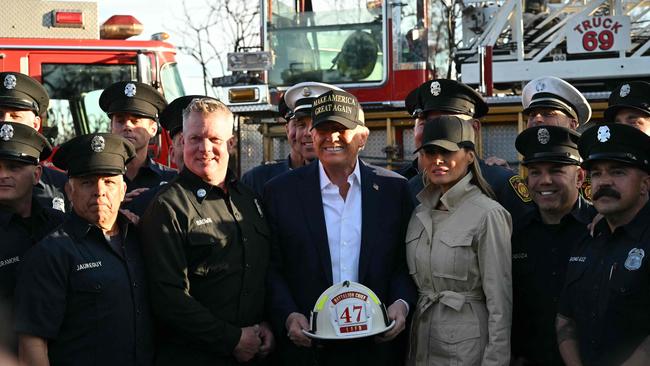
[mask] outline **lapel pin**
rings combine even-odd
[[[375,183],[373,183],[373,189],[377,191],[379,190],[379,186]]]

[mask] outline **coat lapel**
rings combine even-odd
[[[307,245],[315,245],[318,253],[320,264],[330,286],[333,282],[332,275],[332,268],[326,227],[325,226],[325,221],[322,200],[320,189],[318,163],[314,162],[305,169],[300,177],[302,181],[298,186],[298,197],[301,202],[305,219],[309,232],[309,238],[312,238],[311,243],[304,243]]]
[[[359,269],[358,276],[359,282],[363,283],[368,269],[370,256],[372,255],[372,246],[376,243],[378,239],[374,234],[381,231],[376,229],[379,227],[378,217],[382,212],[380,205],[380,198],[379,196],[381,188],[378,182],[374,181],[376,176],[370,167],[358,160],[360,165],[361,181],[362,224],[361,231],[361,244],[359,260]]]

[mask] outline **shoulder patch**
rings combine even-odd
[[[590,180],[587,176],[586,178],[581,186],[579,190],[580,195],[586,200],[590,202],[592,202],[592,189]]]
[[[517,195],[522,201],[527,203],[532,201],[529,191],[522,177],[518,175],[513,175],[515,176],[510,177],[509,182],[511,186]]]

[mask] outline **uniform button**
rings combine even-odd
[[[424,280],[424,284],[428,285],[430,283],[430,279],[429,278],[425,278]]]
[[[248,240],[248,238],[246,237],[244,237],[242,238],[243,242],[247,242]]]
[[[248,263],[246,263],[245,266],[245,268],[251,268],[251,265]]]

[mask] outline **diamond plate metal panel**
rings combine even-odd
[[[514,168],[518,166],[518,161],[517,152],[515,148],[515,141],[517,134],[517,126],[513,124],[484,124],[481,128],[482,139],[483,157],[495,156],[507,160],[510,166]]]
[[[0,4],[0,10],[3,20],[0,24],[0,34],[4,37],[29,38],[63,38],[86,39],[99,39],[99,31],[97,15],[97,3],[88,1],[79,2],[75,1],[58,1],[24,0],[15,1],[3,0]],[[61,28],[52,26],[52,10],[81,10],[83,14],[84,27],[80,28]]]
[[[285,159],[290,152],[290,147],[286,137],[279,137],[273,139],[273,148],[272,159],[275,160]]]
[[[386,146],[386,130],[371,130],[365,147],[363,151],[361,151],[360,156],[369,162],[374,164],[376,160],[381,159],[385,160],[386,154],[382,151]]]
[[[413,160],[416,156],[416,154],[412,154],[415,149],[414,136],[413,129],[409,128],[403,130],[403,152],[405,161],[409,161]]]
[[[240,165],[242,174],[254,167],[261,164],[263,159],[263,138],[258,129],[261,125],[257,124],[247,124],[243,123],[239,125],[240,129],[240,137],[239,141],[240,147]]]

